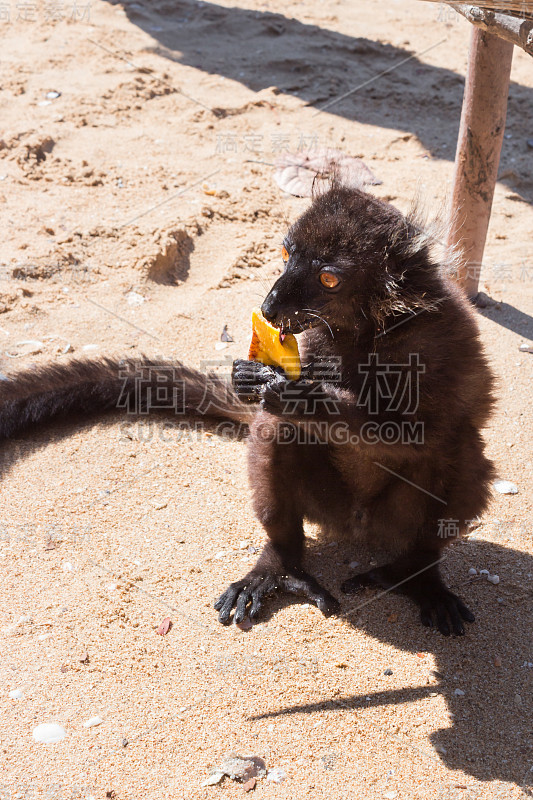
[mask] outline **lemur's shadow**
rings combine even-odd
[[[119,3],[131,21],[155,40],[154,46],[143,48],[170,60],[241,83],[256,92],[274,85],[283,93],[297,96],[318,111],[327,106],[327,112],[347,119],[414,134],[432,156],[447,160],[454,160],[465,78],[449,69],[428,64],[423,54],[359,36],[332,30],[276,13],[188,0],[150,2],[109,0],[112,5]],[[517,152],[518,141],[503,145],[500,171],[503,181],[527,202],[533,201],[533,185],[527,167],[527,147]],[[443,10],[435,4],[434,31],[424,52],[455,46],[455,31],[470,24],[458,16],[452,26],[443,24]],[[509,93],[508,126],[533,104],[533,89],[513,82]],[[272,161],[273,145],[266,138],[261,142],[262,156],[248,156]],[[308,147],[315,127],[311,122],[299,131]],[[239,109],[215,108],[217,118],[239,115]],[[290,134],[280,121],[273,113],[273,133]],[[228,132],[215,124],[213,131],[213,155],[217,148],[217,136]],[[200,86],[196,91],[199,113],[205,101]],[[290,145],[294,150],[299,142],[291,141]],[[244,147],[240,140],[233,146]],[[423,95],[420,88],[421,80],[424,84]],[[135,55],[127,53],[135,63]]]
[[[436,750],[432,755],[440,759],[452,770],[460,769],[482,781],[499,780],[513,783],[523,788],[522,798],[533,796],[533,751],[531,739],[532,692],[533,664],[533,556],[511,546],[514,530],[507,529],[503,532],[511,539],[509,547],[473,538],[448,548],[441,568],[452,590],[457,591],[476,615],[476,622],[468,626],[465,637],[446,638],[420,624],[417,610],[407,599],[392,593],[381,594],[367,590],[362,595],[342,596],[339,587],[343,580],[355,571],[369,568],[369,551],[342,543],[334,546],[322,541],[308,540],[305,567],[342,601],[342,612],[354,627],[400,650],[432,653],[438,675],[436,684],[421,683],[413,688],[387,689],[386,667],[394,670],[394,660],[375,665],[384,689],[368,696],[348,692],[316,705],[303,704],[266,712],[262,717],[309,713],[326,709],[339,713],[349,713],[348,709],[411,703],[436,691],[446,696],[452,719],[450,725],[432,734],[430,740]],[[92,422],[73,417],[67,421],[55,422],[37,435],[32,429],[15,441],[3,442],[0,448],[0,475],[4,474],[20,459],[56,441],[97,425],[101,428],[117,424],[125,416],[111,413]],[[262,612],[262,622],[285,605],[295,602],[294,598],[283,596],[270,599]],[[494,585],[482,578],[469,579],[468,570],[471,566],[500,575],[500,584]],[[355,559],[362,563],[358,570],[350,569],[349,563]],[[388,621],[392,612],[398,613],[397,621]],[[352,670],[347,678],[353,687],[354,674]],[[235,429],[237,439],[245,435],[242,430]],[[164,421],[168,414],[156,415]],[[455,695],[456,688],[465,695]]]
[[[507,303],[494,301],[495,305],[491,307],[477,309],[480,314],[490,319],[497,324],[527,339],[533,339],[533,317],[517,308]],[[524,281],[524,288],[527,284]]]
[[[402,689],[387,689],[387,682],[393,679],[384,675],[385,668],[394,669],[394,658],[375,665],[384,689],[371,695],[347,693],[318,704],[302,704],[268,711],[262,717],[305,714],[325,709],[348,714],[348,709],[387,706],[414,702],[435,692],[443,693],[447,701],[451,718],[450,725],[432,734],[429,739],[436,750],[432,754],[452,770],[462,770],[482,781],[495,780],[508,781],[523,788],[523,798],[533,796],[533,745],[531,737],[533,666],[533,641],[533,556],[512,547],[474,539],[460,542],[448,548],[441,568],[450,587],[460,595],[476,615],[476,621],[467,627],[466,636],[446,638],[420,624],[417,611],[408,599],[395,594],[368,590],[359,595],[343,596],[338,587],[347,576],[368,567],[368,554],[359,555],[353,548],[345,551],[344,545],[334,549],[317,542],[310,542],[305,567],[315,575],[322,569],[321,581],[341,600],[343,614],[354,627],[400,650],[416,653],[425,652],[433,655],[438,682]],[[471,566],[500,576],[500,583],[494,586],[483,577],[469,578],[468,571]],[[355,558],[364,559],[355,571],[346,565],[340,570],[338,564]],[[286,603],[272,600],[267,611]],[[346,679],[353,688],[354,676],[352,668]],[[394,622],[388,619],[393,611],[399,616]],[[420,748],[431,751],[427,744],[416,742]],[[350,614],[360,604],[361,609]],[[465,694],[455,694],[456,688]]]

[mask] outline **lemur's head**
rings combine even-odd
[[[283,331],[297,333],[305,329],[326,323],[335,330],[355,330],[367,319],[382,324],[387,316],[416,310],[435,300],[440,280],[420,230],[392,206],[361,190],[336,185],[315,199],[310,207],[289,230],[282,247],[284,270],[265,299],[262,308],[264,316]]]

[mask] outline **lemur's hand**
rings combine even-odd
[[[305,419],[313,416],[328,417],[339,413],[336,400],[325,390],[322,383],[302,380],[294,381],[285,380],[275,383],[270,383],[263,389],[261,403],[263,410],[280,417],[297,418]]]
[[[276,367],[267,366],[259,362],[247,360],[238,359],[233,362],[232,375],[232,384],[235,391],[241,401],[246,402],[259,402],[264,388],[270,384],[278,382],[283,380],[283,373],[281,369]]]

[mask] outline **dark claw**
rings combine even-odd
[[[315,596],[314,601],[318,609],[327,617],[335,615],[339,613],[341,608],[340,603],[333,596],[326,592],[325,592],[323,596]]]
[[[256,574],[251,573],[240,581],[231,584],[216,602],[214,606],[219,612],[219,621],[223,624],[229,624],[232,611],[235,607],[234,622],[241,623],[248,614],[250,619],[255,619],[261,610],[264,598],[278,590],[302,596],[317,606],[326,617],[338,613],[340,606],[336,599],[313,578],[302,571],[295,574],[277,575],[273,573]]]
[[[264,411],[279,416],[283,415],[287,405],[282,399],[280,393],[281,385],[268,385],[263,388],[261,395],[261,406]]]
[[[474,615],[457,596],[445,589],[441,589],[432,597],[426,597],[419,602],[421,612],[420,616],[422,624],[429,627],[433,627],[435,617],[438,630],[443,636],[448,636],[452,633],[457,636],[461,636],[465,634],[464,620],[470,623],[475,621]]]
[[[223,624],[229,624],[232,609],[240,591],[237,584],[234,583],[223,593],[214,605],[215,609],[219,611],[219,621]]]
[[[259,362],[239,359],[233,362],[232,373],[232,384],[235,391],[239,398],[245,402],[259,402],[263,388],[270,383],[274,382],[280,378],[279,371],[275,368],[265,365]]]
[[[427,627],[436,627],[442,635],[449,637],[452,633],[457,636],[461,636],[465,634],[464,620],[471,623],[475,620],[473,613],[469,610],[462,600],[450,591],[442,583],[438,576],[433,583],[410,581],[399,583],[398,592],[405,594],[417,603],[420,609],[420,618],[423,625]],[[395,584],[391,579],[391,574],[386,567],[381,567],[353,576],[341,585],[341,590],[347,594],[354,594],[369,586],[378,587],[382,589],[393,589]]]

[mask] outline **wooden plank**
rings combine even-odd
[[[461,263],[458,271],[457,280],[471,299],[478,294],[478,284],[497,175],[505,125],[511,66],[514,48],[512,44],[477,27],[472,27],[471,39],[455,165],[450,225],[448,243],[460,256]]]
[[[533,57],[533,19],[527,19],[486,10],[474,5],[451,3],[453,8],[470,22],[484,30],[518,46]]]
[[[478,5],[479,8],[496,9],[502,12],[509,11],[525,14],[533,14],[533,0],[483,0],[483,2]],[[427,2],[443,2],[443,0],[423,0]],[[450,0],[446,0],[445,4],[454,5]]]

